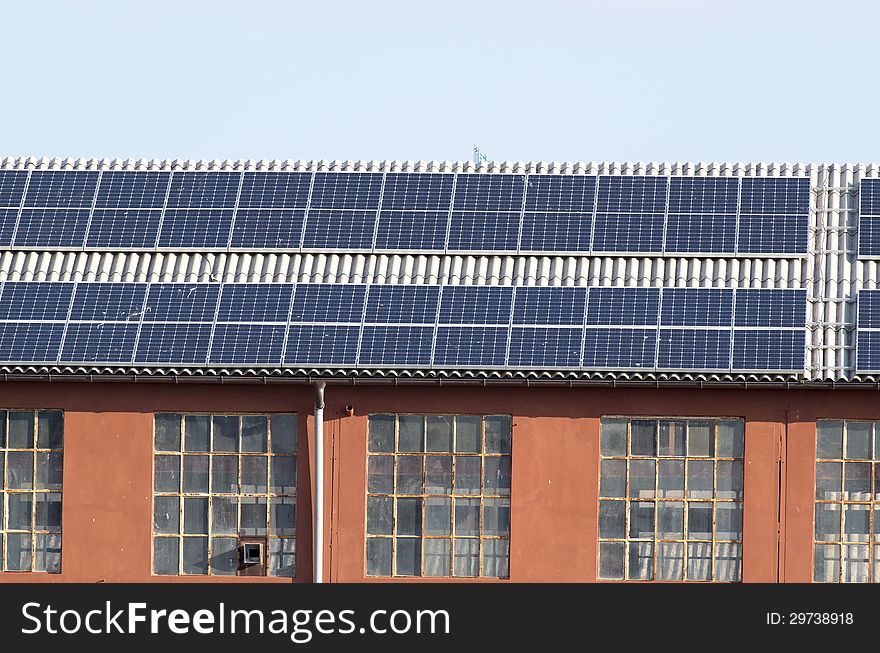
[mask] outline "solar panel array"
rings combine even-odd
[[[210,250],[332,250],[361,251],[663,254],[806,255],[810,196],[809,178],[719,177],[441,173],[272,172],[4,170],[0,172],[0,248],[20,248]]]
[[[859,210],[858,233],[858,256],[866,258],[873,257],[880,257],[880,179],[861,179],[859,186]]]
[[[856,373],[880,373],[880,290],[860,290],[857,297],[856,362]]]
[[[72,364],[121,365],[409,368],[445,368],[713,370],[802,372],[804,364],[806,295],[805,290],[686,288],[442,286],[438,285],[143,283],[5,282],[0,289],[0,360],[13,364]]]

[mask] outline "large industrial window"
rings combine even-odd
[[[880,582],[880,422],[827,420],[818,420],[817,427],[814,580],[820,582]]]
[[[372,576],[479,577],[507,578],[509,573],[511,458],[511,417],[507,415],[476,416],[448,415],[373,414],[369,416],[367,500],[366,513],[366,575]]]
[[[61,573],[61,501],[63,454],[63,412],[54,410],[26,411],[0,411],[0,551],[3,571],[24,571]]]
[[[599,517],[599,578],[608,580],[740,581],[742,552],[743,450],[743,421],[738,419],[631,418],[616,417],[601,419],[600,453],[601,457]]]
[[[154,433],[154,482],[153,573],[160,575],[263,575],[291,577],[295,575],[296,492],[296,414],[240,415],[156,414]]]

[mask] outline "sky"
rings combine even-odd
[[[153,0],[136,2],[35,0],[0,3],[0,156],[211,159],[468,160],[476,143],[490,159],[502,161],[680,161],[871,162],[880,159],[878,68],[876,33],[880,3],[865,1],[832,3],[809,0],[443,0],[439,2],[375,0]]]

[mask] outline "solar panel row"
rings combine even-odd
[[[230,284],[5,282],[0,289],[0,360],[19,363],[67,363],[203,365],[457,367],[786,370],[795,372],[803,368],[806,298],[805,290],[692,288],[537,287],[331,284]]]
[[[806,254],[810,179],[804,178],[543,175],[539,174],[266,172],[31,171],[0,170],[0,247],[134,249],[325,249],[454,252],[487,251],[525,252],[714,254]]]
[[[880,179],[861,179],[859,186],[858,249],[858,257],[880,257]]]
[[[860,290],[857,299],[856,362],[856,373],[875,373],[880,372],[880,290]]]

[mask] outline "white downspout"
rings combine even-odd
[[[314,408],[315,430],[315,464],[313,502],[314,519],[313,542],[313,559],[314,563],[313,576],[313,583],[323,583],[324,523],[324,398],[325,381],[316,381],[315,386],[315,404]]]

